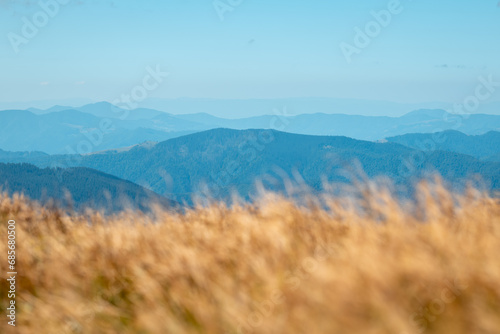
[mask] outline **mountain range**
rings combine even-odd
[[[130,146],[146,141],[161,141],[181,135],[194,132],[195,129],[204,129],[197,125],[190,126],[187,121],[180,120],[179,129],[193,129],[192,131],[180,130],[177,134],[169,130],[173,127],[168,115],[159,115],[157,119],[141,121],[140,119],[124,121],[118,118],[98,117],[91,113],[73,110],[55,111],[38,115],[26,110],[14,110],[0,111],[0,148],[9,151],[42,151],[50,154],[73,153],[71,152],[88,153],[101,150]]]
[[[276,109],[274,114],[240,119],[228,119],[216,117],[203,112],[192,114],[169,114],[161,111],[145,108],[130,110],[119,108],[106,102],[102,102],[71,109],[63,106],[57,106],[44,110],[37,109],[0,111],[0,149],[8,151],[40,151],[51,154],[83,154],[131,146],[147,141],[159,142],[197,132],[219,128],[227,128],[239,130],[254,129],[272,129],[291,133],[313,135],[345,136],[356,139],[373,141],[413,133],[432,133],[447,130],[455,130],[470,135],[479,135],[500,130],[500,116],[483,114],[463,115],[450,114],[442,110],[417,110],[398,117],[367,116],[324,113],[293,115],[285,109],[281,110]]]
[[[151,199],[173,207],[178,201],[191,204],[194,198],[207,196],[228,201],[235,195],[250,200],[259,193],[259,182],[267,189],[280,192],[290,192],[292,188],[306,188],[310,191],[321,192],[327,184],[345,185],[354,183],[359,177],[391,179],[398,194],[410,196],[416,181],[438,173],[453,187],[462,188],[468,180],[477,180],[485,190],[500,190],[500,116],[482,114],[456,115],[440,110],[417,110],[398,117],[391,117],[320,113],[293,115],[286,109],[274,109],[273,114],[239,119],[217,117],[202,111],[195,113],[172,113],[146,108],[127,110],[105,102],[75,108],[59,105],[47,109],[9,110],[0,111],[0,163],[31,164],[27,165],[1,165],[0,184],[10,192],[22,191],[40,201],[51,196],[58,201],[65,199],[63,188],[71,193],[77,206],[103,207],[122,193],[136,200],[134,206],[144,210],[143,199]],[[112,205],[112,211],[123,209],[123,204]],[[67,174],[66,180],[54,177]]]
[[[235,194],[249,200],[259,192],[255,182],[260,180],[267,189],[283,192],[289,190],[291,184],[306,185],[312,192],[322,191],[325,184],[348,184],[365,174],[369,179],[390,178],[403,196],[410,194],[414,183],[435,173],[440,174],[452,187],[463,187],[467,181],[479,176],[486,190],[500,190],[500,163],[480,160],[465,154],[440,150],[422,151],[391,142],[378,143],[337,136],[311,136],[286,133],[273,130],[246,130],[214,129],[168,140],[163,142],[139,145],[123,150],[115,150],[83,155],[28,156],[21,152],[17,158],[0,156],[0,161],[27,162],[43,167],[83,167],[95,169],[141,185],[175,201],[190,203],[194,196],[211,196],[217,199],[228,200]]]
[[[272,114],[272,110],[286,108],[295,115],[313,113],[339,113],[351,115],[362,115],[366,116],[383,115],[394,117],[398,117],[414,110],[427,109],[439,109],[448,110],[454,108],[453,104],[433,101],[421,103],[401,103],[388,101],[318,97],[302,97],[300,98],[236,99],[190,98],[148,98],[141,102],[141,107],[157,110],[173,114],[193,114],[204,112],[218,117],[230,119]],[[44,111],[56,105],[61,105],[66,109],[73,109],[77,106],[96,103],[88,99],[64,99],[60,100],[48,100],[24,102],[0,102],[0,110],[13,109],[17,110]],[[475,113],[500,115],[500,101],[483,101]]]

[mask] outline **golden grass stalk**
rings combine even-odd
[[[128,212],[109,217],[94,213],[68,215],[57,210],[44,208],[21,197],[0,196],[0,271],[3,277],[7,271],[6,225],[8,219],[15,219],[17,228],[17,326],[12,329],[4,315],[0,323],[0,333],[273,333],[361,333],[366,334],[467,333],[500,334],[500,204],[498,200],[472,190],[461,196],[452,195],[442,187],[422,184],[416,202],[404,205],[383,190],[367,193],[360,204],[351,199],[328,198],[320,205],[301,206],[276,195],[268,195],[256,204],[227,206],[220,204],[195,208],[183,213],[156,212],[152,215]],[[0,310],[3,315],[8,302],[6,279],[0,282]]]

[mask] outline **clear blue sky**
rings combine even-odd
[[[48,99],[87,98],[94,100],[111,100],[140,83],[146,74],[146,67],[158,64],[170,72],[170,77],[150,96],[167,98],[186,97],[236,98],[323,97],[373,99],[403,102],[456,101],[474,91],[478,76],[491,74],[500,81],[500,8],[495,0],[401,0],[402,12],[393,16],[392,20],[349,65],[346,61],[339,46],[342,42],[353,43],[354,27],[364,28],[365,24],[373,19],[369,12],[387,8],[389,0],[346,1],[332,0],[244,0],[220,20],[211,0],[81,0],[62,5],[58,13],[26,44],[20,45],[18,54],[14,52],[8,37],[11,32],[20,35],[24,16],[30,20],[41,9],[37,1],[0,0],[0,102]]]

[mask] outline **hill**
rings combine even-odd
[[[409,134],[387,138],[387,141],[401,144],[413,148],[421,150],[441,150],[461,153],[473,156],[477,158],[489,160],[493,156],[500,154],[500,132],[492,131],[482,135],[467,135],[457,131],[451,130],[432,134]]]
[[[43,166],[78,166],[96,169],[145,186],[160,194],[167,194],[177,201],[190,201],[193,195],[199,195],[207,192],[219,199],[228,199],[234,191],[244,198],[250,198],[258,192],[254,182],[262,180],[268,189],[279,191],[289,191],[290,180],[297,185],[305,183],[314,191],[321,191],[325,180],[331,183],[353,183],[360,175],[359,163],[368,178],[383,177],[393,179],[398,187],[410,189],[415,181],[434,173],[439,173],[448,181],[457,186],[463,186],[464,181],[476,175],[482,176],[486,189],[500,189],[500,164],[481,161],[470,156],[446,151],[423,152],[394,143],[378,143],[356,140],[345,137],[313,136],[300,135],[268,130],[245,130],[215,129],[168,140],[154,145],[136,146],[124,151],[111,151],[106,154],[96,154],[81,156],[55,156],[21,160]]]
[[[485,160],[495,162],[500,162],[500,153],[498,154],[497,154],[490,156],[486,157]]]
[[[176,207],[175,203],[131,182],[94,170],[86,168],[52,169],[48,168],[42,169],[29,164],[0,164],[0,188],[9,194],[20,193],[34,200],[46,203],[51,200],[62,207],[71,204],[78,210],[89,208],[110,213],[115,212],[129,208],[147,211],[153,203],[159,204],[167,208]],[[67,194],[71,195],[71,201],[68,202]]]

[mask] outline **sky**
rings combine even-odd
[[[404,103],[416,103],[432,101],[456,102],[473,93],[480,76],[500,79],[500,7],[497,0],[368,0],[356,1],[322,0],[103,0],[64,0],[56,7],[57,0],[0,0],[0,102],[79,98],[109,102],[143,84],[150,71],[158,69],[169,74],[160,82],[147,92],[147,97],[164,98],[205,98],[228,99],[318,97],[383,100]],[[491,99],[500,100],[499,88]],[[380,24],[375,19],[374,12],[380,15]],[[37,29],[36,33],[29,29],[30,24]]]

